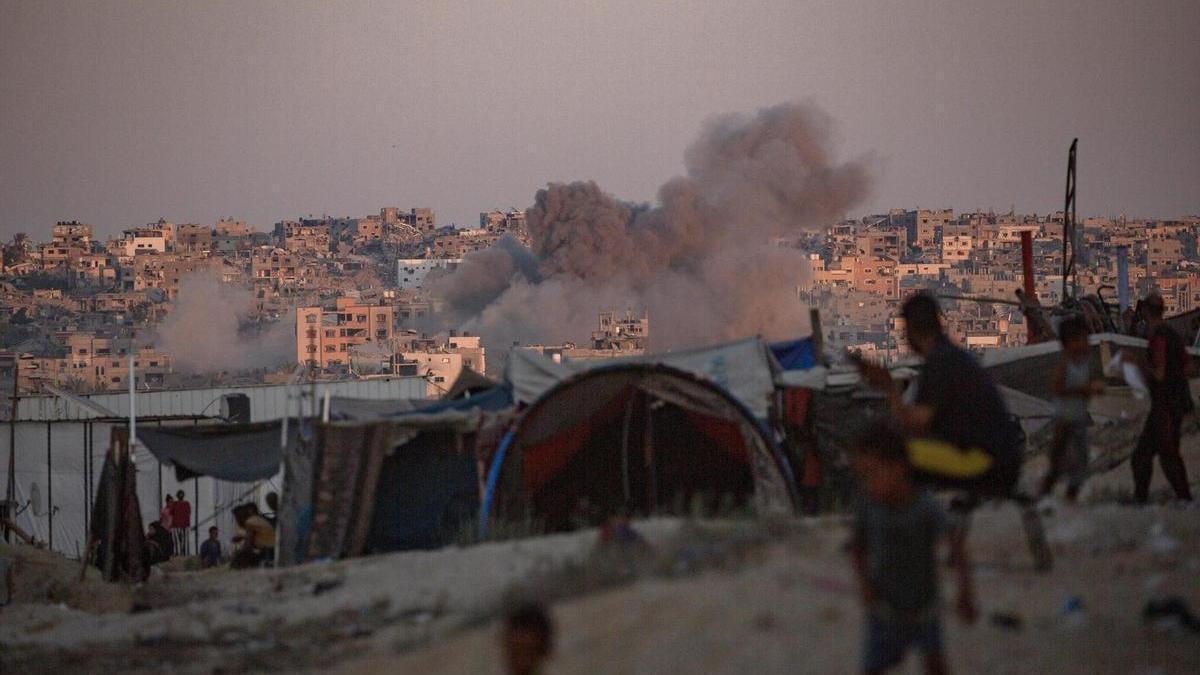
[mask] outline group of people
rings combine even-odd
[[[228,558],[221,542],[219,528],[215,526],[208,527],[208,537],[200,544],[198,555],[202,568],[217,567],[227,559],[232,569],[242,569],[262,566],[274,560],[276,517],[279,496],[271,491],[265,498],[268,510],[263,513],[255,502],[247,502],[233,507],[232,512],[237,528]],[[187,534],[191,518],[191,505],[186,501],[184,492],[180,490],[174,497],[167,495],[160,519],[151,523],[146,536],[146,543],[150,564],[164,562],[177,555],[188,555]]]
[[[188,541],[187,534],[191,525],[192,509],[183,490],[179,490],[174,496],[167,494],[158,520],[151,523],[146,536],[146,543],[151,564],[167,561],[175,555],[188,555]]]
[[[926,673],[946,672],[939,608],[936,549],[940,542],[948,543],[958,589],[954,608],[963,621],[974,622],[977,612],[965,537],[965,519],[948,517],[928,489],[948,486],[962,491],[972,499],[1014,497],[1023,458],[1023,437],[992,379],[970,354],[952,343],[944,333],[935,297],[918,293],[902,306],[907,341],[925,361],[917,381],[906,389],[884,367],[855,358],[864,380],[888,394],[890,415],[862,434],[851,456],[860,496],[849,546],[867,616],[862,668],[867,673],[883,672],[899,664],[912,647],[922,651]],[[1180,336],[1163,321],[1163,299],[1151,295],[1140,306],[1148,346],[1144,357],[1129,350],[1122,357],[1138,366],[1148,384],[1151,405],[1145,427],[1131,461],[1137,503],[1147,502],[1155,456],[1178,500],[1192,500],[1186,470],[1180,454],[1181,419],[1194,408],[1186,379],[1192,367]],[[1058,325],[1063,357],[1050,376],[1056,408],[1050,468],[1041,482],[1040,495],[1049,494],[1060,479],[1067,478],[1067,499],[1076,499],[1088,471],[1088,399],[1103,392],[1105,383],[1092,369],[1086,323],[1070,317]]]

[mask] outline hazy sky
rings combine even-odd
[[[1008,2],[1003,0],[897,1],[662,2],[647,0],[517,2],[62,2],[0,0],[0,236],[23,230],[44,235],[56,219],[94,222],[104,234],[159,218],[207,224],[226,214],[261,226],[307,213],[364,215],[386,205],[434,207],[441,222],[473,223],[481,209],[528,205],[536,188],[551,180],[592,179],[624,199],[652,199],[659,184],[682,170],[682,153],[706,117],[791,100],[813,101],[833,116],[844,156],[874,155],[878,176],[864,212],[895,206],[1053,210],[1061,207],[1067,146],[1080,137],[1079,211],[1088,214],[1176,215],[1200,212],[1200,3],[1195,0]]]

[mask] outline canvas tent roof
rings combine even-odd
[[[480,393],[489,390],[497,385],[495,381],[483,375],[468,367],[464,367],[459,376],[445,395],[443,399],[452,400]]]
[[[557,384],[580,372],[621,364],[662,364],[708,380],[727,391],[760,420],[768,417],[774,391],[774,378],[777,367],[768,347],[756,337],[703,348],[612,359],[556,362],[539,353],[518,349],[510,351],[505,377],[512,388],[514,398],[518,403],[531,404]]]
[[[785,459],[746,405],[708,379],[666,364],[624,362],[586,369],[559,382],[535,401],[519,420],[505,452],[495,453],[483,518],[494,504],[498,512],[511,515],[528,508],[551,529],[564,529],[578,503],[585,502],[604,514],[626,508],[651,513],[678,500],[717,495],[747,500],[760,512],[787,511],[794,509],[792,473]]]
[[[145,427],[138,430],[138,438],[162,464],[175,467],[178,481],[198,476],[209,476],[225,481],[246,482],[269,479],[278,473],[281,459],[281,421],[263,423],[206,425],[178,427]],[[298,424],[292,423],[289,427],[289,442],[295,442]]]

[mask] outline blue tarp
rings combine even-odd
[[[783,370],[806,370],[817,366],[817,356],[812,339],[809,337],[790,341],[773,343],[769,345],[771,352]]]

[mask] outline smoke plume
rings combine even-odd
[[[808,316],[797,300],[796,289],[807,269],[802,252],[770,245],[771,240],[821,228],[838,219],[866,195],[869,183],[866,159],[837,163],[832,154],[829,117],[810,105],[784,104],[763,109],[753,116],[729,115],[711,120],[685,155],[686,174],[660,186],[656,205],[626,203],[606,193],[593,182],[552,183],[538,192],[526,214],[532,251],[508,243],[468,257],[459,270],[436,286],[455,322],[494,343],[578,341],[595,327],[597,311],[622,308],[649,309],[652,347],[657,351],[758,334],[773,339],[806,333]]]
[[[247,289],[222,282],[215,272],[195,272],[181,279],[178,296],[158,330],[157,346],[171,356],[173,369],[178,372],[199,374],[223,371],[231,372],[254,369],[273,368],[295,359],[294,318],[291,314],[257,332],[244,330],[243,320],[254,308],[254,294]]]

